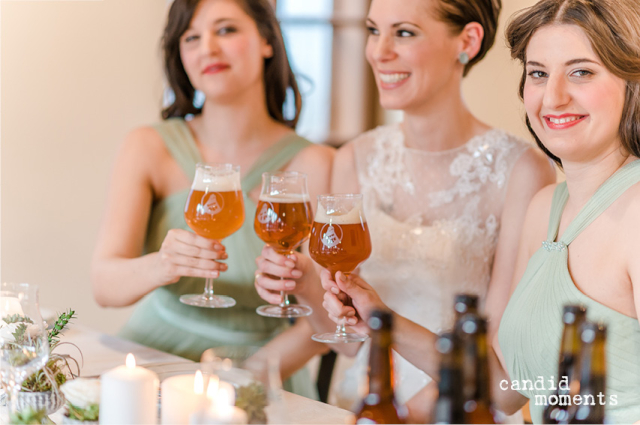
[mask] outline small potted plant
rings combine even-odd
[[[64,395],[67,402],[67,411],[63,419],[63,423],[67,424],[90,423],[98,423],[99,415],[100,391],[100,381],[97,379],[76,378],[68,381],[61,386],[60,389]]]
[[[73,310],[60,314],[54,325],[48,331],[48,340],[50,349],[49,359],[44,367],[40,369],[23,381],[17,400],[18,412],[30,407],[35,410],[45,410],[46,414],[54,413],[64,404],[65,398],[58,388],[65,382],[78,376],[80,371],[80,366],[74,358],[67,354],[60,354],[54,353],[55,348],[62,344],[71,344],[60,342],[59,337],[69,322],[73,319],[75,314]]]

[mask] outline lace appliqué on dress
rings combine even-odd
[[[486,182],[493,182],[500,188],[504,186],[507,176],[508,165],[505,158],[513,145],[502,132],[491,131],[484,135],[475,137],[467,143],[467,153],[461,153],[452,162],[449,169],[451,175],[459,178],[456,183],[451,189],[430,194],[430,207],[437,207],[453,201],[456,196],[464,197],[470,194],[478,192]]]
[[[404,162],[405,149],[404,148],[404,137],[398,125],[393,126],[379,127],[372,131],[373,142],[374,146],[371,154],[368,159],[365,176],[361,175],[360,182],[364,194],[373,189],[378,194],[379,200],[387,200],[387,202],[392,202],[394,190],[399,187],[407,193],[411,195],[415,195],[415,188]],[[381,180],[379,176],[385,176]]]

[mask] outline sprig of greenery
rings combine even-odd
[[[48,340],[51,350],[57,346],[59,342],[59,336],[62,332],[67,324],[74,318],[75,314],[74,310],[69,309],[68,313],[61,313],[52,328],[48,333]]]
[[[98,421],[99,415],[99,405],[95,404],[91,404],[87,409],[83,409],[76,406],[68,402],[69,412],[69,417],[76,420],[81,421]]]
[[[24,323],[19,323],[12,335],[14,337],[15,343],[20,344],[24,342],[25,336],[27,329],[27,325]]]
[[[15,315],[9,315],[5,316],[2,320],[6,323],[9,324],[21,322],[26,323],[33,324],[34,322],[30,318],[17,314],[13,314]]]

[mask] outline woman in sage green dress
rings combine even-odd
[[[527,123],[539,146],[564,170],[566,181],[543,189],[532,199],[524,222],[510,299],[504,313],[486,312],[494,319],[501,316],[498,338],[494,342],[495,355],[491,355],[492,397],[498,408],[512,414],[529,400],[533,422],[541,422],[544,405],[536,404],[553,390],[549,382],[557,373],[562,327],[562,309],[565,304],[581,304],[587,308],[587,319],[607,325],[607,367],[605,409],[607,421],[631,424],[640,420],[640,261],[640,102],[640,4],[635,0],[543,0],[519,13],[509,26],[507,36],[513,58],[520,60],[524,66],[520,90],[527,114]],[[398,352],[433,377],[438,377],[438,354],[434,348],[435,334],[402,316],[394,321],[394,341]],[[384,302],[370,285],[355,276],[347,280],[338,275],[337,287],[352,298],[354,308],[341,305],[329,291],[325,296],[325,306],[334,320],[349,315],[348,323],[358,323],[355,313],[366,320],[374,307],[385,308]],[[523,390],[523,380],[534,382],[542,377],[545,389]],[[322,282],[327,290],[333,289],[325,272]]]
[[[267,0],[175,0],[171,7],[163,39],[165,73],[176,98],[162,113],[163,121],[159,124],[134,130],[123,143],[114,169],[106,214],[92,264],[92,275],[95,298],[100,305],[112,307],[128,306],[140,301],[120,335],[139,343],[194,360],[210,347],[225,345],[269,345],[280,354],[282,375],[288,377],[312,356],[326,349],[322,344],[309,345],[307,338],[311,329],[303,319],[290,328],[285,320],[260,317],[254,310],[263,303],[254,288],[255,260],[260,254],[263,244],[254,233],[252,224],[263,172],[281,170],[302,171],[308,174],[309,193],[312,197],[328,191],[333,150],[327,147],[315,145],[295,134],[294,129],[300,112],[301,100],[286,54],[282,37],[273,9]],[[246,219],[240,230],[220,243],[195,235],[187,226],[182,214],[197,162],[233,163],[241,167]],[[234,298],[238,305],[229,309],[209,309],[184,305],[178,300],[181,294],[202,292],[205,277],[215,277],[215,290]],[[293,113],[284,117],[283,107],[288,91],[295,102]],[[299,381],[300,385],[288,388],[307,396],[311,395],[309,381]],[[205,94],[202,106],[194,106],[196,89]]]

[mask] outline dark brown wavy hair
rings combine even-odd
[[[483,59],[494,43],[497,31],[499,15],[502,7],[501,0],[438,0],[435,7],[437,19],[450,26],[454,34],[459,34],[468,23],[477,22],[483,27],[484,35],[480,49],[477,55],[471,59],[464,69],[463,76],[466,76],[472,67]]]
[[[264,60],[264,82],[266,99],[269,115],[274,119],[292,128],[296,126],[302,105],[302,101],[295,78],[287,57],[283,37],[273,8],[268,0],[234,0],[247,13],[256,24],[260,34],[272,48],[273,56]],[[175,95],[175,99],[171,105],[162,110],[162,118],[167,119],[173,117],[184,117],[189,114],[197,115],[201,113],[201,109],[193,105],[196,90],[192,85],[184,69],[180,55],[180,38],[187,30],[201,0],[174,0],[170,9],[162,40],[165,73],[170,87]],[[283,107],[288,93],[294,101],[295,106],[293,118],[289,119],[284,118]]]
[[[506,36],[512,58],[521,61],[523,68],[519,89],[519,94],[522,100],[527,75],[524,66],[526,62],[526,49],[534,33],[542,27],[555,24],[575,25],[581,28],[590,41],[593,49],[608,70],[613,74],[626,81],[626,90],[625,103],[619,128],[619,135],[623,149],[629,154],[640,157],[640,3],[636,0],[541,0],[533,6],[517,13],[507,27]],[[561,167],[561,160],[545,147],[535,133],[527,115],[526,125],[540,148]]]

